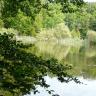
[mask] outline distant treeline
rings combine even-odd
[[[72,30],[73,31],[75,32],[73,33],[80,32],[80,34],[81,38],[85,38],[86,36],[87,31],[91,29],[96,31],[96,4],[94,3],[86,3],[82,0],[1,0],[0,3],[0,27],[8,28],[12,28],[18,31],[19,34],[31,35],[35,36],[37,32],[38,33],[39,33],[41,29],[45,28],[46,29],[52,28],[56,26],[57,24],[62,23],[63,23],[69,27],[71,33]]]

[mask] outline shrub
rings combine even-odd
[[[4,24],[3,22],[4,21],[0,19],[0,28],[2,28]]]
[[[10,34],[11,33],[15,35],[18,34],[18,31],[14,29],[10,28],[6,29],[7,28],[0,28],[0,32],[1,34],[6,33]]]
[[[43,38],[43,40],[47,39],[51,40],[49,39],[61,39],[69,37],[70,39],[71,35],[70,31],[67,26],[64,25],[64,23],[61,23],[59,24],[53,28],[46,30],[47,29],[42,30],[38,35],[37,33],[37,38],[42,40]]]
[[[10,17],[6,19],[5,23],[5,27],[9,28],[13,28],[19,31],[20,34],[33,35],[34,35],[35,31],[35,29],[32,23],[31,17],[27,16],[22,12],[19,10],[18,15],[17,13],[16,17]]]

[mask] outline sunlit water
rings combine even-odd
[[[46,82],[50,85],[50,89],[54,90],[56,94],[59,94],[61,96],[96,96],[96,46],[91,45],[86,46],[86,44],[83,46],[66,46],[58,44],[56,44],[48,42],[40,42],[35,45],[36,48],[35,53],[35,54],[41,56],[46,59],[47,57],[47,59],[51,57],[53,57],[59,60],[59,61],[62,60],[65,62],[73,65],[73,69],[72,72],[74,75],[74,76],[78,77],[80,81],[84,83],[85,84],[76,84],[76,83],[72,81],[68,83],[62,83],[58,81],[56,77],[52,78],[51,79],[48,75],[46,78]],[[40,93],[38,93],[35,95],[31,92],[31,94],[27,95],[24,96],[52,96],[53,95],[49,95],[48,92],[44,91],[46,90],[44,89],[39,86],[37,86],[40,91]]]
[[[85,84],[77,84],[73,82],[69,82],[68,84],[64,83],[60,83],[57,79],[58,78],[54,78],[46,77],[46,79],[47,83],[51,85],[50,88],[51,89],[55,91],[55,93],[59,94],[61,96],[96,96],[96,80],[91,80],[87,79],[87,80],[82,77],[79,77],[79,79]],[[31,92],[31,94],[29,95],[25,95],[28,96],[52,96],[50,95],[45,91],[46,90],[40,87],[38,87],[38,90],[40,90],[40,93],[35,95]]]

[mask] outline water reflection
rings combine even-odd
[[[90,91],[91,96],[95,96],[94,95],[95,92],[93,91],[96,85],[96,81],[92,81],[96,79],[96,45],[92,44],[92,45],[87,47],[83,46],[67,46],[57,43],[46,41],[41,42],[37,42],[34,47],[29,47],[33,50],[33,52],[34,54],[29,53],[25,51],[26,49],[26,47],[29,48],[28,46],[23,46],[22,44],[18,45],[15,41],[11,41],[8,37],[9,36],[3,36],[3,37],[5,41],[1,41],[2,40],[2,36],[1,35],[0,53],[0,95],[9,96],[21,96],[30,92],[31,88],[33,92],[38,92],[36,89],[36,85],[39,85],[45,88],[49,87],[48,86],[48,84],[46,84],[46,80],[51,86],[50,89],[51,87],[54,91],[54,87],[56,89],[55,91],[62,96],[73,96],[79,96],[78,93],[81,96],[88,96],[87,92],[88,93]],[[70,64],[73,66],[73,70],[70,71],[73,74],[76,76],[82,76],[84,79],[81,81],[87,83],[86,87],[84,84],[80,85],[78,85],[72,82],[69,83],[68,82],[73,79],[67,74],[67,69],[70,69],[70,66],[63,66],[61,63],[60,65],[61,62]],[[48,95],[45,91],[44,93],[38,94],[36,95],[39,96],[48,96]],[[59,60],[60,63],[58,63],[55,59],[47,60],[51,58],[53,57]],[[52,78],[52,79],[47,76],[48,77],[44,78],[43,77],[47,75],[48,75],[52,77],[54,76],[56,78]],[[57,81],[57,76],[59,81],[68,83],[67,86],[65,83],[63,84]],[[66,81],[64,77],[68,77],[69,76],[69,77]],[[8,43],[4,43],[7,39]],[[22,49],[22,46],[25,47],[25,49]],[[89,77],[92,80],[88,81]],[[37,87],[40,89],[41,91],[41,87]],[[78,89],[79,90],[75,92],[76,89]],[[92,90],[90,89],[93,86]],[[38,56],[42,56],[40,57],[36,57]],[[7,46],[4,45],[8,44],[7,45]],[[30,95],[33,96],[33,95],[34,94]],[[33,48],[34,48],[34,50],[32,49]],[[43,57],[43,59],[41,58],[42,57]],[[73,89],[70,88],[72,87]],[[72,89],[72,93],[71,91]]]
[[[35,44],[35,45],[37,49],[37,51],[36,49],[37,55],[44,57],[42,58],[48,58],[46,59],[51,58],[52,58],[52,57],[56,59],[61,60],[66,57],[70,49],[70,46],[61,45],[61,44],[55,42],[47,41],[40,41]]]
[[[77,80],[67,73],[68,70],[71,69],[71,66],[68,65],[64,65],[60,63],[59,64],[57,60],[52,58],[48,60],[45,60],[40,57],[38,57],[35,55],[29,52],[27,52],[27,49],[32,46],[30,45],[25,45],[19,42],[16,42],[16,40],[13,40],[13,35],[11,34],[0,34],[0,95],[3,96],[22,96],[30,92],[31,89],[34,93],[37,93],[39,91],[36,89],[36,85],[40,85],[41,87],[48,88],[49,86],[46,82],[44,76],[49,75],[53,77],[58,77],[58,80],[62,82],[70,82],[68,81],[73,80],[77,81]],[[67,77],[67,79],[64,78]],[[76,82],[78,83],[80,82]]]
[[[84,84],[77,84],[73,82],[69,82],[68,84],[64,83],[62,83],[58,82],[57,78],[55,77],[56,78],[51,78],[47,76],[46,79],[47,83],[51,85],[50,88],[51,89],[55,90],[55,92],[61,96],[95,96],[96,91],[95,87],[96,89],[96,44],[88,44],[88,46],[86,46],[86,42],[84,46],[70,46],[70,47],[58,44],[53,44],[49,42],[45,43],[47,42],[40,42],[35,45],[37,48],[37,52],[36,54],[40,56],[41,54],[43,57],[44,58],[49,58],[53,56],[54,57],[60,61],[67,62],[65,63],[72,64],[73,66],[73,70],[71,70],[71,74],[72,73],[80,79]],[[40,91],[40,93],[35,95],[36,96],[50,96],[52,95],[47,94],[45,90],[42,88],[37,86]],[[33,95],[32,91],[30,95],[25,95],[28,96],[34,96],[34,93]]]
[[[41,42],[37,42],[35,45],[35,54],[41,56],[46,59],[51,58],[53,57],[57,59],[61,62],[67,63],[72,65],[73,66],[73,70],[71,70],[73,73],[74,74],[77,76],[83,76],[85,78],[91,78],[95,79],[96,77],[96,70],[95,72],[96,68],[96,44],[93,44],[89,46],[89,43],[88,46],[86,46],[88,42],[86,41],[87,42],[83,45],[82,46],[78,44],[78,46],[74,45],[76,46],[66,46],[63,44],[58,43],[49,41],[39,41]]]

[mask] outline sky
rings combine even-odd
[[[86,2],[96,2],[96,0],[83,0]]]

